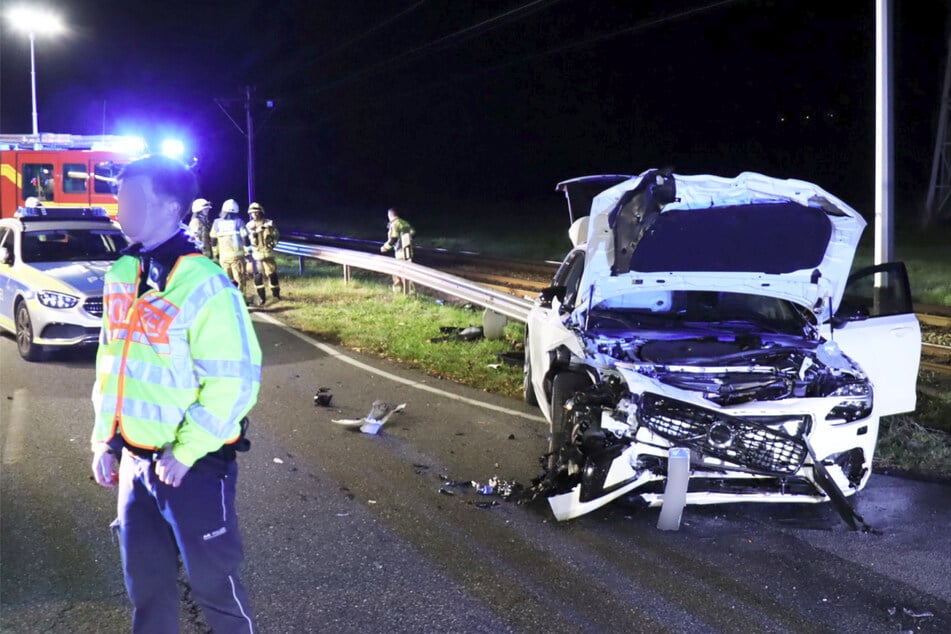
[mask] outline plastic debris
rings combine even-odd
[[[442,336],[431,338],[429,343],[436,343],[450,341],[475,341],[484,338],[483,328],[480,326],[471,326],[464,328],[444,326],[439,329],[443,334]]]
[[[332,422],[339,425],[350,428],[359,428],[361,432],[373,435],[377,434],[380,429],[389,419],[392,415],[405,409],[406,402],[393,407],[381,400],[375,400],[372,405],[370,413],[362,419],[333,419]]]
[[[283,464],[284,462],[281,458],[275,457],[274,459],[273,457],[273,462],[277,464]]]
[[[491,369],[500,369],[502,364],[498,363],[490,363],[485,366]]]
[[[929,611],[922,611],[912,610],[908,608],[903,608],[903,613],[908,616],[914,619],[918,619],[933,618],[934,614]]]
[[[486,484],[478,487],[477,492],[481,495],[492,495],[495,491],[494,487],[490,484]]]
[[[330,406],[333,396],[329,387],[319,387],[314,396],[314,402],[315,406],[320,406],[325,407]]]
[[[665,488],[662,508],[658,519],[657,528],[664,531],[677,531],[680,527],[682,514],[685,504],[689,475],[690,450],[686,448],[678,447],[670,447],[668,454],[668,474]]]
[[[438,493],[445,495],[452,496],[456,495],[455,494],[455,493],[449,489],[445,487],[441,487],[438,489]]]

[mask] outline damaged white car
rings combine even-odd
[[[689,450],[689,476],[682,485],[687,505],[745,502],[832,502],[854,529],[858,518],[846,499],[868,483],[881,417],[915,409],[921,330],[912,309],[907,275],[901,263],[883,264],[848,275],[865,221],[855,209],[813,184],[744,173],[732,179],[704,175],[684,176],[651,169],[638,176],[590,176],[558,184],[574,210],[590,205],[590,215],[573,222],[570,232],[574,246],[529,315],[526,338],[525,399],[539,405],[551,426],[551,445],[541,487],[559,521],[581,516],[621,496],[637,496],[650,507],[663,505],[671,451]]]

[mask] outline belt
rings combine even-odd
[[[123,445],[123,449],[139,458],[150,460],[154,459],[155,455],[159,450],[157,449],[150,449],[135,447],[127,443]]]

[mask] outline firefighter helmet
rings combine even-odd
[[[24,203],[24,207],[31,208],[42,207],[42,203],[39,198],[31,196],[26,199]]]
[[[264,209],[263,206],[256,202],[252,202],[248,209],[248,214],[260,213],[263,217],[264,213]]]
[[[222,205],[220,216],[223,217],[233,214],[236,215],[240,212],[239,204],[233,199],[227,199]]]
[[[196,213],[209,210],[212,208],[211,202],[206,199],[198,198],[193,201],[191,208],[192,213]]]

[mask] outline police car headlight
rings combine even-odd
[[[869,416],[873,407],[873,393],[871,385],[867,382],[857,382],[844,385],[832,392],[829,396],[843,397],[842,401],[832,408],[826,416],[826,420],[834,424],[839,423],[851,422]]]
[[[79,298],[71,295],[52,291],[41,291],[36,294],[40,303],[49,308],[62,309],[67,309],[72,308],[78,304]]]

